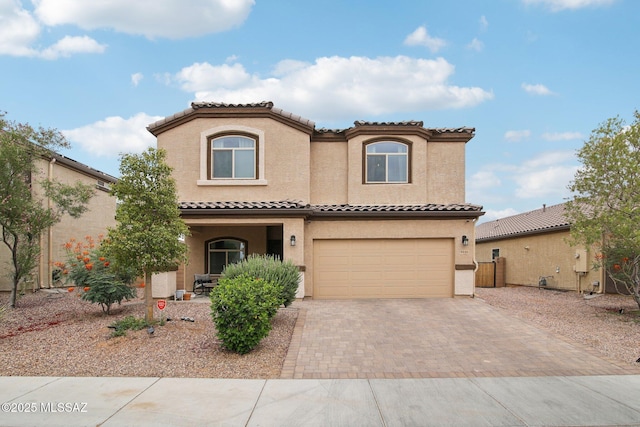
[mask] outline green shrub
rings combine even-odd
[[[222,278],[233,278],[242,275],[247,275],[257,278],[261,278],[265,281],[274,283],[280,288],[279,293],[279,297],[280,303],[287,307],[295,300],[297,290],[300,279],[300,274],[297,266],[289,260],[283,262],[275,257],[270,255],[260,255],[252,254],[239,263],[231,264],[227,265],[222,274]]]
[[[279,287],[273,283],[246,275],[241,275],[233,278],[221,278],[210,294],[212,316],[217,330],[217,334],[224,347],[240,354],[245,354],[254,349],[264,337],[266,337],[271,329],[271,319],[275,314],[279,305]]]
[[[141,318],[137,318],[133,316],[128,316],[118,321],[114,322],[109,326],[114,330],[111,335],[111,337],[125,336],[127,330],[140,330],[150,325],[145,319]]]
[[[110,310],[112,305],[117,302],[119,304],[125,299],[131,299],[136,297],[136,292],[134,288],[122,282],[113,274],[104,270],[98,271],[86,278],[85,283],[85,290],[82,295],[82,299],[99,304],[102,308],[103,312],[110,315]]]

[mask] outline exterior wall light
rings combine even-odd
[[[290,240],[290,244],[291,246],[295,246],[296,244],[296,237],[295,235],[291,235]]]
[[[461,241],[463,246],[468,246],[469,242],[469,240],[467,236],[465,235],[463,235]]]

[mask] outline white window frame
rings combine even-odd
[[[196,184],[200,186],[250,186],[267,185],[267,181],[265,178],[265,135],[263,130],[245,126],[233,125],[225,125],[207,129],[200,133],[200,178]],[[256,152],[257,158],[257,166],[258,176],[254,179],[240,178],[242,179],[228,178],[212,178],[208,165],[209,159],[212,155],[209,142],[215,135],[224,133],[229,134],[239,133],[240,134],[249,134],[255,137],[257,148]]]
[[[365,149],[365,156],[364,160],[365,164],[365,184],[406,184],[410,182],[410,178],[409,176],[410,170],[409,166],[410,162],[409,156],[411,151],[409,145],[403,142],[391,140],[382,140],[366,144]],[[369,181],[369,164],[368,160],[370,155],[373,156],[385,156],[385,181]],[[405,159],[405,167],[406,179],[403,181],[389,181],[389,158],[393,156],[403,156]],[[378,153],[369,153],[368,148],[380,144],[384,144],[386,143],[397,144],[405,147],[406,152],[402,153],[384,153],[386,152]]]

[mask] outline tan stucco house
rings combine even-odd
[[[570,235],[570,223],[565,217],[565,203],[551,206],[544,206],[539,209],[480,224],[476,228],[476,258],[478,262],[491,262],[499,257],[505,260],[505,285],[543,286],[547,288],[583,292],[604,292],[604,269],[595,270],[592,268],[595,254],[594,248],[577,247],[571,246],[568,242]]]
[[[189,250],[189,262],[178,280],[191,289],[195,274],[220,274],[225,265],[242,259],[250,254],[271,254],[291,260],[299,266],[303,280],[296,296],[322,299],[345,298],[412,298],[474,295],[474,222],[483,213],[481,206],[465,203],[465,144],[475,135],[472,128],[426,128],[419,121],[386,123],[358,122],[348,129],[316,129],[314,122],[274,107],[271,102],[238,105],[200,102],[183,111],[147,126],[157,138],[157,147],[166,150],[168,163],[174,170],[182,216],[192,232],[186,240]]]
[[[59,282],[54,283],[52,279],[53,265],[55,261],[64,261],[66,254],[63,246],[71,237],[81,241],[87,235],[95,238],[100,234],[106,234],[107,227],[115,226],[115,217],[116,201],[109,193],[110,185],[117,182],[116,178],[62,155],[52,152],[37,161],[38,176],[31,176],[32,190],[36,195],[44,194],[38,183],[45,179],[52,179],[65,184],[73,184],[79,181],[83,183],[95,186],[95,193],[88,205],[88,210],[79,219],[74,219],[67,215],[63,216],[60,222],[56,224],[40,236],[40,257],[37,270],[32,274],[30,283],[24,284],[31,289],[63,285]],[[0,244],[0,291],[10,291],[12,282],[9,276],[11,258],[9,249],[4,244]],[[45,197],[43,203],[50,203]]]

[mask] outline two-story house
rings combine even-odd
[[[40,255],[37,269],[31,275],[25,284],[28,289],[48,288],[54,286],[63,286],[62,282],[53,280],[54,262],[59,261],[65,261],[66,255],[63,245],[72,238],[83,240],[86,235],[96,238],[101,234],[106,234],[107,228],[115,226],[116,199],[110,195],[110,187],[118,179],[58,153],[50,152],[37,160],[36,165],[39,172],[30,177],[33,192],[37,197],[41,198],[43,203],[48,205],[53,202],[46,198],[40,184],[44,180],[54,180],[61,183],[71,185],[79,181],[85,184],[95,186],[96,191],[87,206],[88,210],[80,218],[75,219],[67,215],[62,216],[61,220],[39,236]],[[0,291],[9,291],[12,287],[10,276],[11,254],[6,245],[0,243]]]
[[[316,129],[314,122],[276,108],[269,102],[239,105],[203,102],[150,125],[147,129],[157,137],[157,147],[167,150],[167,161],[174,171],[182,216],[192,232],[187,239],[190,260],[184,271],[184,281],[189,289],[196,273],[220,274],[226,264],[241,260],[249,254],[274,254],[299,264],[303,279],[297,296],[318,298],[415,298],[472,295],[474,291],[474,222],[482,213],[482,207],[465,203],[465,144],[475,135],[472,128],[440,129],[424,127],[422,122],[375,123],[358,121],[351,128],[338,130]]]

